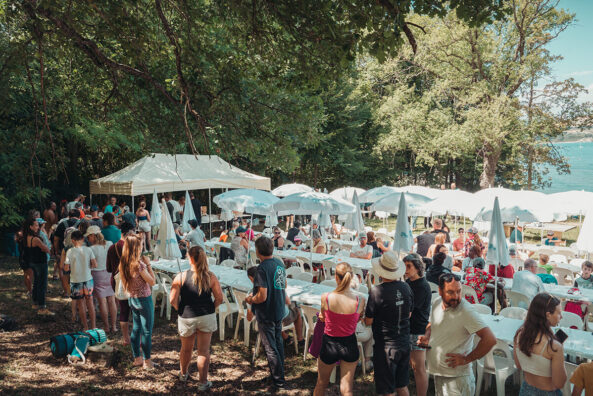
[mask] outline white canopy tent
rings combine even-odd
[[[209,189],[209,218],[211,218],[211,188],[250,188],[270,191],[271,185],[270,178],[255,175],[231,165],[217,156],[184,154],[164,154],[152,153],[110,175],[90,181],[90,198],[92,203],[92,194],[107,194],[135,196],[145,194],[204,189]],[[132,210],[134,210],[134,202],[132,198]]]
[[[217,156],[182,154],[171,155],[167,154],[151,154],[110,175],[90,181],[90,194],[110,194],[135,196],[144,194],[191,190],[219,188],[250,188],[270,191],[271,183],[269,178],[252,174],[231,165]]]

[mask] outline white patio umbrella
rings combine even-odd
[[[364,204],[369,203],[374,203],[380,199],[390,194],[397,193],[402,191],[400,188],[388,186],[381,186],[370,189],[363,193],[359,195],[359,201]]]
[[[566,220],[566,214],[562,202],[555,198],[540,192],[532,191],[515,191],[503,188],[490,188],[479,191],[474,194],[477,199],[482,205],[481,211],[477,214],[476,220],[482,219],[488,221],[491,214],[491,208],[496,197],[498,197],[503,222],[512,222],[517,221],[516,215],[513,219],[514,214],[518,215],[518,221],[533,222],[549,222],[562,220]]]
[[[549,196],[563,203],[563,208],[567,214],[572,215],[577,215],[581,216],[586,214],[590,206],[590,203],[593,202],[593,192],[586,191],[582,190],[574,190],[570,191],[562,192],[559,193],[549,194]]]
[[[169,259],[180,258],[182,257],[175,234],[172,221],[168,210],[164,209],[162,212],[161,221],[155,248],[154,250],[155,258],[162,258]],[[163,198],[162,202],[163,208],[166,208],[166,204]]]
[[[161,222],[161,218],[162,214],[157,194],[155,189],[153,193],[150,216],[151,218],[150,222],[150,226],[159,226]]]
[[[264,215],[274,215],[273,205],[280,200],[279,198],[269,192],[255,189],[236,189],[218,195],[213,198],[213,202],[222,209],[253,214]]]
[[[342,187],[334,190],[329,193],[332,197],[340,198],[348,201],[351,202],[353,198],[354,193],[356,192],[360,198],[360,195],[366,192],[367,191],[361,188],[346,186],[348,187]]]
[[[406,198],[406,194],[402,192],[399,201],[398,216],[395,231],[393,247],[393,251],[397,251],[398,257],[401,251],[409,252],[412,248],[414,244],[414,239],[408,222],[408,218]]]
[[[444,190],[439,197],[421,206],[416,210],[427,216],[450,214],[448,215],[459,216],[474,218],[480,210],[482,206],[474,194],[460,190]]]
[[[317,214],[334,215],[352,213],[356,210],[353,204],[341,199],[332,197],[328,194],[317,192],[304,192],[290,195],[280,200],[274,204],[274,210],[280,215],[288,215],[292,214],[299,215],[313,215]],[[312,262],[312,257],[313,249],[310,249],[310,257]]]
[[[405,186],[400,188],[401,190],[406,192],[411,193],[422,195],[432,199],[435,199],[442,196],[443,192],[452,190],[442,190],[424,186],[411,185]]]
[[[364,228],[364,219],[363,221],[358,195],[355,191],[352,199],[352,203],[356,209],[353,213],[349,214],[346,222],[345,227],[356,232],[357,234],[364,233],[365,229]]]
[[[581,251],[587,252],[587,256],[588,255],[593,252],[593,206],[590,206],[590,208],[587,212],[576,243],[576,247]]]
[[[271,191],[272,194],[278,197],[285,197],[296,193],[307,192],[313,191],[313,188],[306,185],[301,184],[297,183],[293,183],[289,184],[285,184],[278,187]]]
[[[191,226],[187,222],[191,220],[196,220],[195,212],[194,212],[189,193],[186,189],[185,203],[183,210],[183,216],[181,225],[183,232],[187,233],[191,231]]]
[[[497,266],[500,264],[504,266],[509,264],[510,260],[503,223],[498,198],[495,198],[494,202],[494,206],[492,210],[491,227],[488,236],[488,248],[486,260],[487,264],[495,264],[495,284],[494,303],[496,307],[497,296],[498,270]]]
[[[309,215],[323,213],[327,215],[336,215],[349,213],[353,213],[355,209],[354,205],[342,199],[332,197],[328,194],[312,191],[292,194],[281,199],[272,206],[279,216],[294,214],[297,215]]]
[[[400,200],[402,196],[402,192],[397,192],[385,196],[374,203],[371,207],[372,210],[377,211],[383,211],[392,213],[397,214],[400,207]],[[418,194],[405,192],[406,208],[415,208],[420,207],[425,204],[431,201],[431,198]]]

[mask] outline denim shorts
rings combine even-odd
[[[427,349],[419,347],[417,344],[418,338],[424,334],[410,334],[410,338],[411,350],[414,351],[424,351]]]
[[[521,386],[519,396],[562,396],[562,391],[559,389],[552,391],[542,390],[535,387],[531,385],[524,381]]]

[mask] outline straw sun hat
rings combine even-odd
[[[405,266],[403,262],[399,260],[397,256],[394,252],[390,251],[386,251],[381,257],[378,257],[371,260],[373,270],[376,274],[385,279],[394,280],[400,279],[404,275],[405,271]]]

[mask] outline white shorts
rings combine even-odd
[[[216,313],[200,316],[193,318],[186,318],[178,317],[178,329],[180,336],[185,337],[191,336],[198,330],[202,332],[214,332],[217,330],[217,326]]]
[[[150,222],[147,220],[141,220],[138,226],[140,231],[145,232],[150,232],[151,230]]]
[[[434,376],[435,390],[435,396],[474,396],[476,383],[474,379],[473,372],[470,375],[455,377]]]

